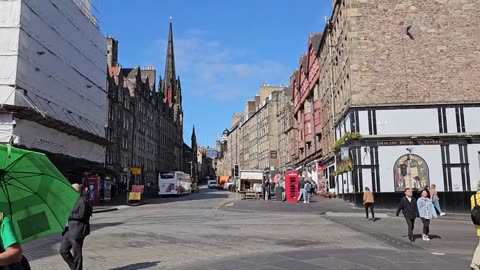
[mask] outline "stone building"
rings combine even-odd
[[[192,148],[186,144],[184,142],[183,147],[183,168],[180,170],[190,175],[192,179],[192,182],[197,180],[192,177],[193,173],[193,163],[191,163],[193,158],[192,153]]]
[[[149,183],[156,185],[159,173],[176,170],[182,170],[186,167],[183,156],[185,149],[183,141],[183,117],[180,80],[175,76],[175,69],[173,45],[172,23],[170,22],[169,36],[167,50],[165,74],[156,92],[156,70],[152,67],[136,68],[122,68],[118,63],[118,42],[112,38],[108,38],[109,93],[109,119],[107,129],[107,136],[113,144],[107,148],[106,165],[111,171],[116,181],[126,182],[129,176],[128,183],[133,184],[145,184]]]
[[[227,146],[226,159],[229,159],[224,162],[227,171],[231,173],[227,174],[233,176],[232,171],[235,165],[239,165],[240,169],[244,167],[243,158],[241,163],[240,153],[243,152],[242,135],[241,127],[243,122],[243,117],[237,117],[240,115],[235,113],[232,117],[232,125],[227,136],[226,140]]]
[[[293,89],[293,97],[295,118],[297,122],[298,142],[298,157],[297,164],[302,172],[302,174],[316,182],[319,180],[319,158],[323,156],[323,151],[321,141],[323,125],[320,118],[321,102],[319,95],[319,67],[318,56],[319,44],[323,34],[318,33],[309,35],[307,50],[307,54],[301,56],[298,70]]]
[[[160,78],[160,82],[158,94],[159,96],[158,101],[161,113],[167,119],[160,128],[164,131],[162,135],[164,143],[160,143],[160,153],[159,158],[162,165],[159,170],[165,171],[174,168],[178,169],[182,167],[183,153],[183,118],[182,95],[180,77],[176,76],[174,51],[172,22],[170,22],[167,50],[164,78]]]
[[[320,95],[324,101],[321,106],[332,112],[322,111],[324,118],[329,118],[335,128],[335,138],[341,142],[346,141],[337,156],[336,179],[327,184],[343,197],[360,204],[363,187],[370,187],[376,194],[376,202],[392,207],[401,195],[404,188],[422,189],[425,185],[436,184],[446,211],[465,210],[469,208],[469,196],[480,176],[480,91],[476,77],[480,72],[480,49],[476,42],[480,37],[480,20],[477,15],[480,5],[477,0],[453,1],[382,1],[353,1],[339,0],[334,2],[332,15],[325,28],[320,47]]]
[[[255,104],[251,101],[247,101],[246,105],[245,120],[242,124],[243,138],[243,155],[244,163],[242,169],[268,169],[271,167],[278,167],[278,135],[277,108],[278,94],[284,88],[266,85],[261,85],[259,94],[255,99]],[[251,110],[255,107],[255,111]]]
[[[279,160],[279,156],[284,154],[279,154],[280,148],[283,152],[285,147],[280,147],[279,142],[279,111],[284,97],[285,87],[272,86],[264,84],[260,88],[259,94],[252,100],[247,100],[245,106],[245,112],[242,114],[234,114],[232,117],[232,126],[226,136],[227,150],[224,158],[230,159],[224,163],[230,165],[228,175],[232,175],[232,171],[235,165],[238,165],[240,170],[247,169],[254,169],[269,170],[273,168],[277,169],[280,165]]]
[[[228,139],[229,130],[225,129],[222,134],[221,138],[220,139],[216,141],[216,149],[218,154],[216,160],[216,166],[215,170],[217,175],[230,175],[232,166],[230,156],[229,158],[228,144],[227,137]]]
[[[282,173],[283,172],[287,171],[287,168],[291,168],[295,165],[292,162],[292,153],[297,151],[297,149],[293,147],[297,142],[289,137],[290,133],[297,132],[294,129],[294,120],[292,93],[292,87],[287,87],[279,92],[277,110],[276,114],[278,126],[278,160],[279,162],[278,167]]]
[[[132,160],[132,155],[133,147],[132,143],[134,134],[133,124],[134,116],[134,104],[130,96],[129,89],[124,86],[124,79],[120,72],[120,68],[117,63],[109,58],[108,63],[108,101],[109,99],[107,126],[105,129],[106,137],[110,143],[107,147],[105,161],[107,170],[109,171],[113,181],[117,183],[127,183],[130,174],[129,170]],[[110,38],[108,43],[117,41]]]
[[[138,67],[132,69],[128,68],[122,68],[121,71],[124,78],[125,86],[129,89],[131,98],[134,102],[134,120],[133,124],[135,133],[134,132],[133,145],[132,168],[140,168],[142,174],[138,174],[133,175],[133,184],[157,183],[158,175],[157,155],[158,147],[157,133],[155,131],[157,121],[164,122],[165,119],[159,118],[156,101],[154,86],[155,77],[152,78],[144,75],[144,72],[150,73],[150,71],[155,71],[148,67],[141,69]]]

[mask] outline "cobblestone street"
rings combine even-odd
[[[375,227],[368,226],[360,217],[354,217],[352,223],[344,217],[330,217],[313,212],[299,213],[288,213],[224,211],[222,206],[230,204],[234,197],[231,193],[203,189],[200,193],[185,197],[152,199],[145,205],[127,208],[116,211],[95,214],[92,221],[92,234],[85,240],[84,251],[85,269],[270,269],[387,269],[466,269],[475,243],[469,224],[457,221],[441,221],[437,226],[445,230],[454,229],[455,236],[431,240],[433,249],[418,241],[413,245],[402,239],[403,232],[396,229],[403,219],[383,218],[375,223]],[[60,236],[52,236],[25,245],[25,251],[34,269],[68,269],[58,253]],[[448,249],[443,253],[442,241],[448,241]],[[388,231],[390,227],[393,232],[390,240]]]

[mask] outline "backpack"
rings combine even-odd
[[[23,254],[21,261],[19,262],[8,265],[2,266],[0,266],[0,270],[31,270],[31,268],[27,259]],[[4,217],[4,213],[2,212],[0,212],[0,227],[3,222]],[[5,250],[1,244],[0,245],[0,252],[2,252],[2,254]]]
[[[478,205],[477,200],[476,194],[473,195],[475,205],[471,211],[471,217],[473,224],[478,225],[480,225],[480,205]]]

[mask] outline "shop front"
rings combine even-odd
[[[374,192],[376,207],[392,209],[396,207],[406,188],[412,189],[415,196],[419,196],[421,190],[435,183],[440,199],[440,204],[445,212],[468,212],[470,205],[470,196],[475,192],[480,176],[480,122],[476,120],[480,113],[480,107],[455,108],[421,108],[405,110],[393,109],[382,109],[365,111],[354,110],[348,114],[349,118],[337,126],[337,138],[341,138],[345,141],[336,153],[337,179],[339,196],[358,205],[362,205],[363,191],[366,186]],[[348,134],[358,134],[353,136]]]

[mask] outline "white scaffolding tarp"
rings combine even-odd
[[[92,142],[86,141],[43,126],[27,120],[17,119],[16,127],[14,129],[14,133],[18,138],[18,144],[31,148],[43,150],[52,153],[56,153],[100,163],[104,163],[105,151],[105,147]]]

